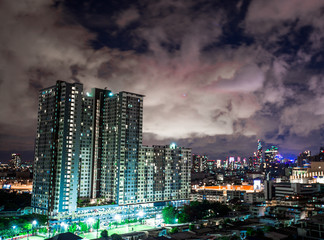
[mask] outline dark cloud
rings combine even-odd
[[[33,147],[36,122],[38,90],[54,84],[57,79],[84,83],[87,90],[92,87],[107,88],[117,91],[125,90],[145,94],[144,121],[145,142],[149,144],[162,144],[178,139],[179,144],[190,147],[196,152],[209,154],[213,159],[231,154],[249,156],[256,148],[256,140],[261,137],[266,143],[279,145],[282,152],[296,154],[306,148],[317,149],[323,142],[322,128],[324,123],[323,96],[324,29],[323,14],[324,3],[320,0],[305,1],[301,0],[285,1],[207,1],[99,1],[81,0],[59,1],[27,0],[16,2],[5,0],[0,2],[0,54],[0,99],[1,151],[31,151]]]

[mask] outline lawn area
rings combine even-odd
[[[108,234],[109,236],[116,233],[117,234],[123,234],[133,232],[143,231],[153,229],[153,227],[145,225],[139,225],[141,224],[137,225],[127,226],[122,226],[118,228],[110,229],[108,230]],[[82,234],[79,236],[86,239],[93,239],[97,238],[97,232],[96,230],[90,233]],[[46,239],[44,237],[36,236],[31,236],[30,235],[29,240],[42,240]],[[98,236],[100,239],[100,233],[106,228],[101,228],[98,232]],[[26,238],[20,239],[23,240],[27,240],[27,236]]]
[[[128,226],[130,227],[125,226],[113,229],[109,229],[108,232],[108,234],[109,236],[116,233],[117,234],[121,235],[122,234],[133,232],[143,231],[153,229],[153,227],[145,225],[135,225],[131,226]],[[93,239],[97,238],[97,231],[95,231],[93,232],[80,235],[82,237],[88,239]],[[104,228],[103,228],[98,231],[98,237],[100,237],[101,230],[102,231],[106,229]]]
[[[28,239],[31,240],[44,240],[45,238],[44,237],[36,236],[30,236]],[[25,238],[19,239],[22,240],[27,240],[27,238],[26,236]]]

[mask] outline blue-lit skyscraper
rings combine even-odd
[[[263,164],[263,156],[262,147],[262,143],[260,139],[258,140],[257,151],[257,156],[258,162],[257,164],[258,166],[262,166]]]
[[[63,212],[69,214],[75,212],[78,207],[78,202],[95,202],[103,205],[113,203],[124,205],[159,201],[176,200],[188,200],[190,188],[191,150],[175,146],[165,147],[142,147],[143,103],[143,95],[127,92],[114,93],[106,89],[93,89],[88,93],[84,94],[82,84],[76,83],[72,84],[59,80],[56,85],[42,90],[39,94],[38,122],[35,149],[34,174],[32,202],[34,212],[52,216]]]
[[[33,184],[32,207],[34,207],[36,213],[44,214],[68,211],[76,211],[79,185],[79,166],[80,162],[81,122],[82,98],[83,86],[77,83],[73,84],[67,83],[59,80],[56,85],[42,90],[39,94],[38,119],[35,146],[34,173]]]

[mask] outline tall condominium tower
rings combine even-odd
[[[46,214],[50,215],[62,212],[76,212],[78,200],[91,200],[100,199],[104,204],[113,202],[122,205],[169,200],[188,199],[190,178],[191,150],[174,146],[152,147],[142,146],[143,95],[127,92],[114,93],[105,89],[92,89],[90,93],[83,94],[83,85],[78,83],[73,84],[62,81],[58,81],[56,85],[40,91],[39,97],[38,120],[35,150],[34,173],[32,205],[36,213]]]
[[[33,184],[32,205],[37,213],[44,214],[51,212],[75,211],[77,206],[80,153],[81,114],[82,108],[82,96],[83,86],[77,83],[70,84],[59,80],[55,86],[42,90],[39,95],[37,131],[35,146],[34,175]]]
[[[102,132],[102,152],[101,156],[102,168],[101,167],[102,181],[101,186],[103,191],[100,195],[111,201],[114,201],[121,205],[134,203],[138,202],[136,197],[138,180],[138,159],[140,159],[140,147],[142,143],[143,95],[126,92],[121,92],[117,94],[110,93],[104,101],[104,106]]]
[[[137,173],[137,159],[139,159],[140,147],[142,143],[142,121],[143,95],[124,92],[113,94],[110,90],[92,89],[91,93],[83,94],[83,84],[72,84],[58,80],[56,85],[41,91],[39,97],[38,124],[35,151],[35,166],[33,190],[32,205],[38,213],[54,213],[67,211],[72,212],[76,210],[78,198],[94,199],[101,198],[121,204],[136,203]]]

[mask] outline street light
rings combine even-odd
[[[93,224],[95,220],[92,218],[88,218],[86,221],[88,225],[90,231],[92,224]]]
[[[120,214],[116,214],[114,217],[114,218],[116,221],[120,221],[121,219],[121,215]]]
[[[62,227],[65,232],[66,230],[68,225],[66,223],[62,222],[61,223],[61,227]]]
[[[100,224],[99,215],[97,218],[96,226],[97,230],[97,237],[98,239],[98,235]]]
[[[118,222],[121,221],[121,215],[120,214],[116,214],[114,217],[114,218],[116,221],[117,222],[116,227],[117,229]]]
[[[145,214],[143,210],[141,210],[138,214],[139,217],[142,218],[143,218]]]
[[[162,220],[162,214],[156,214],[155,221],[155,225],[157,226],[161,224]]]
[[[14,226],[16,225],[12,226],[14,235],[15,235],[15,232],[16,226]]]
[[[34,229],[34,227],[38,226],[37,225],[37,221],[35,220],[33,220],[32,225],[32,233]]]
[[[143,223],[143,219],[142,218],[144,217],[145,216],[145,212],[142,210],[141,210],[136,214],[138,215],[140,219],[142,219],[141,221],[140,220],[141,225]]]

